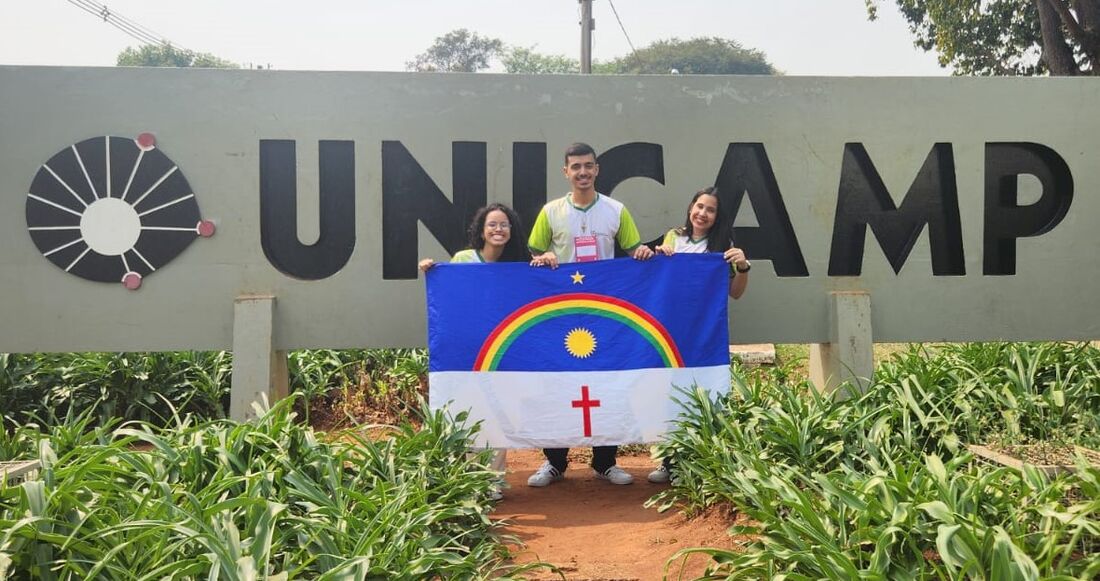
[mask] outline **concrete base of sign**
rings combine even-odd
[[[275,297],[266,295],[247,295],[236,298],[234,306],[233,346],[233,367],[230,400],[230,418],[239,421],[245,421],[257,417],[252,403],[259,402],[273,403],[288,394],[288,373],[286,352],[273,350],[273,324]]]
[[[41,464],[39,460],[27,460],[23,461],[12,461],[0,462],[0,483],[9,486],[15,486],[24,482],[37,479]]]
[[[865,292],[831,292],[829,299],[829,315],[830,343],[811,344],[809,368],[811,380],[819,390],[830,392],[847,383],[861,391],[866,391],[873,373],[873,348],[870,295]]]
[[[768,344],[755,344],[729,345],[729,352],[732,358],[737,358],[742,364],[751,365],[774,365],[776,358],[775,348],[774,344],[766,343]]]

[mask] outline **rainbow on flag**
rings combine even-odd
[[[480,444],[502,448],[606,445],[657,441],[680,411],[675,387],[701,386],[718,393],[730,389],[727,316],[728,267],[719,254],[685,254],[642,261],[624,259],[560,265],[559,269],[535,268],[523,263],[438,265],[428,272],[427,283],[430,406],[437,409],[446,406],[454,413],[469,409],[471,421],[482,421]]]

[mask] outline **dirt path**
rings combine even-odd
[[[645,476],[654,467],[648,456],[620,457],[617,464],[635,477],[635,483],[625,486],[616,486],[595,478],[587,465],[573,461],[565,480],[541,489],[527,487],[526,480],[544,461],[540,450],[511,450],[508,457],[507,488],[492,517],[509,522],[504,532],[518,537],[527,546],[517,549],[516,562],[523,563],[541,560],[558,566],[569,581],[642,581],[662,578],[666,560],[679,549],[704,546],[730,548],[733,544],[725,531],[732,522],[726,515],[713,515],[687,520],[675,509],[662,513],[643,507],[643,503],[664,486],[648,483]],[[707,563],[706,557],[696,556],[686,565],[684,579],[693,579],[701,574]],[[557,575],[542,571],[529,577],[537,580],[561,579]],[[670,570],[670,579],[677,579],[680,568],[678,564]]]

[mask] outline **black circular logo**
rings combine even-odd
[[[214,234],[214,224],[201,218],[197,202],[186,179],[175,163],[157,148],[153,134],[143,133],[135,139],[109,136],[87,139],[58,152],[45,163],[35,176],[30,188],[26,208],[26,221],[31,238],[44,256],[61,269],[85,279],[102,282],[121,282],[127,289],[136,290],[144,278],[176,257],[198,236],[208,237]]]

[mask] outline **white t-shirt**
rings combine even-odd
[[[696,240],[689,237],[689,236],[677,233],[677,229],[668,230],[661,245],[671,246],[675,253],[702,253],[707,252],[707,244],[708,238],[706,237]]]
[[[537,254],[551,249],[561,263],[578,262],[578,248],[583,252],[592,252],[596,256],[588,255],[592,259],[600,260],[613,258],[616,240],[625,251],[630,252],[641,243],[640,235],[630,213],[621,202],[597,193],[594,202],[585,208],[579,208],[572,203],[570,194],[547,203],[540,212],[532,229],[528,245]],[[595,237],[594,245],[583,245],[591,235]]]

